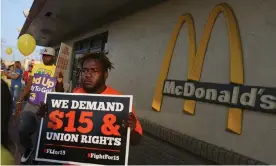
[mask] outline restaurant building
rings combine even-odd
[[[70,58],[70,66],[64,75],[66,83],[72,81],[73,87],[76,86],[79,68],[78,59],[85,53],[89,52],[108,51],[108,55],[114,64],[115,68],[109,75],[108,84],[125,94],[134,95],[134,106],[143,126],[145,132],[201,157],[219,164],[276,164],[276,118],[275,114],[276,106],[276,96],[266,94],[267,105],[260,104],[260,110],[250,102],[255,99],[262,93],[241,95],[240,107],[231,108],[232,104],[218,104],[223,98],[218,97],[218,101],[210,102],[198,101],[195,105],[190,101],[180,98],[176,96],[181,93],[182,87],[176,87],[176,81],[164,83],[165,79],[176,80],[189,80],[201,83],[216,83],[218,87],[228,87],[236,85],[257,86],[267,92],[275,95],[276,76],[275,78],[276,64],[275,48],[276,44],[276,0],[270,0],[138,0],[103,0],[99,1],[85,0],[80,1],[72,0],[35,0],[20,34],[28,33],[34,36],[39,46],[50,46],[59,49],[61,42],[65,43],[73,47],[73,53]],[[195,92],[196,97],[204,96],[205,92],[201,89]],[[207,93],[208,85],[204,84]],[[255,92],[253,88],[249,93]],[[165,89],[169,95],[164,94]],[[261,101],[266,99],[261,97]]]

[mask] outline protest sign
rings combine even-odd
[[[45,94],[48,92],[53,92],[55,89],[56,82],[56,78],[48,76],[49,75],[41,74],[34,74],[33,81],[31,88],[30,96],[29,98],[29,102],[36,105],[39,105],[41,101],[43,102],[45,98]]]
[[[111,165],[127,165],[128,161],[129,143],[130,129],[126,128],[124,125],[128,118],[128,114],[132,111],[132,96],[122,95],[105,95],[69,93],[55,93],[51,92],[46,95],[45,103],[48,105],[48,117],[41,120],[41,123],[36,152],[36,160],[41,161],[61,163],[84,164]]]
[[[69,46],[64,43],[61,43],[60,49],[59,52],[57,61],[56,65],[55,76],[57,77],[60,72],[64,75],[64,73],[67,68],[69,63],[69,59],[71,55],[72,51],[72,47]]]

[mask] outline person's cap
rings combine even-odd
[[[47,47],[42,49],[40,54],[44,55],[48,55],[55,56],[55,49],[50,47]]]

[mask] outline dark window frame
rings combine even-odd
[[[104,32],[84,39],[74,43],[73,48],[72,58],[70,66],[71,69],[69,74],[70,76],[70,80],[72,80],[72,89],[76,87],[77,81],[77,80],[79,77],[79,71],[78,64],[74,64],[77,63],[76,58],[75,59],[76,54],[83,54],[91,52],[101,52],[105,51],[105,44],[107,43],[108,39],[108,32]],[[97,44],[98,42],[98,46]],[[74,78],[75,77],[77,78]]]

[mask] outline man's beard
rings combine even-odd
[[[86,92],[91,94],[95,94],[97,89],[96,87],[90,88],[86,88],[84,85],[83,88]]]
[[[54,60],[52,59],[48,61],[46,60],[41,59],[43,60],[43,64],[47,66],[48,65],[52,65],[54,62]]]
[[[47,65],[52,65],[53,63],[51,60],[50,62],[46,62],[46,64],[44,61],[44,65],[49,66]]]
[[[85,85],[82,85],[84,90],[88,93],[95,94],[97,93],[98,89],[102,87],[104,84],[105,86],[105,83],[104,78],[100,80],[95,84],[95,86],[91,88],[85,87]]]

